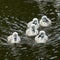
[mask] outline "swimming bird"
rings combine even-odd
[[[45,32],[46,31],[41,30],[37,36],[35,38],[35,42],[38,43],[46,43],[48,39],[48,37]]]
[[[32,24],[31,27],[26,30],[26,35],[29,36],[36,36],[38,34],[38,30],[35,28],[35,24]]]
[[[19,43],[21,40],[21,38],[19,37],[17,32],[14,32],[13,34],[7,37],[8,43],[13,43],[11,44],[15,43]]]
[[[45,27],[51,26],[51,21],[48,17],[44,15],[44,17],[43,15],[40,21],[40,26]]]
[[[33,20],[28,23],[27,26],[28,27],[29,27],[33,24],[34,24],[36,29],[40,28],[39,27],[39,23],[37,18],[33,18]]]

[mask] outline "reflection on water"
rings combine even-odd
[[[2,1],[2,0],[0,2],[0,59],[3,60],[59,60],[60,51],[59,47],[60,49],[60,36],[59,38],[60,34],[60,23],[58,23],[59,21],[57,15],[56,11],[55,13],[55,7],[54,9],[53,3],[47,2],[47,3],[44,7],[42,3],[41,7],[41,9],[39,4],[38,6],[38,3],[34,1],[31,1],[27,0],[29,1],[25,1],[21,0],[23,1],[17,0],[11,0],[5,1],[7,0]],[[46,31],[47,35],[49,36],[49,40],[47,44],[46,45],[44,44],[37,44],[33,46],[33,45],[35,42],[34,43],[34,38],[27,37],[25,34],[26,26],[28,21],[29,22],[31,20],[33,19],[31,18],[37,17],[39,20],[43,14],[44,16],[44,14],[48,16],[52,21],[52,22],[56,24],[52,24],[52,26],[48,28],[41,28]],[[19,44],[12,46],[8,44],[7,43],[7,36],[11,34],[13,34],[11,33],[15,31],[18,32],[21,37],[22,41],[21,40],[21,44]]]

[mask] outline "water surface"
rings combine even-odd
[[[26,1],[22,0],[23,1],[17,0],[7,0],[7,1],[5,0],[1,0],[0,3],[0,60],[60,60],[59,55],[60,57],[60,21],[58,19],[57,13],[55,11],[56,8],[54,7],[52,2],[41,2],[40,1],[41,5],[39,4],[35,1],[31,1],[27,0],[29,1],[25,0]],[[25,33],[25,32],[27,28],[27,23],[33,19],[35,17],[37,17],[40,21],[40,19],[42,15],[46,15],[50,18],[52,22],[52,26],[47,28],[41,28],[42,31],[42,29],[45,30],[49,38],[49,40],[47,44],[37,44],[33,46],[33,44],[35,44],[34,38],[30,37],[27,37]],[[22,44],[18,44],[14,46],[12,46],[8,44],[7,43],[7,36],[8,36],[14,32],[15,32],[15,31],[19,33],[19,37],[20,35],[22,40],[21,43]],[[46,3],[45,5],[44,7],[44,3]]]

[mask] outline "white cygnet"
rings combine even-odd
[[[8,43],[20,43],[21,40],[20,37],[19,37],[17,32],[14,32],[13,34],[7,37]]]
[[[46,16],[42,16],[41,20],[40,21],[40,26],[45,27],[51,26],[51,20]]]
[[[45,32],[46,31],[41,30],[43,31],[38,32],[40,33],[35,37],[35,42],[38,43],[46,43],[48,39],[48,37]]]
[[[38,30],[35,28],[35,24],[32,24],[31,27],[26,30],[26,35],[29,36],[36,36],[38,34]]]
[[[28,23],[27,26],[27,27],[31,27],[32,24],[34,24],[36,29],[40,28],[39,27],[39,23],[37,18],[33,18],[33,20]]]

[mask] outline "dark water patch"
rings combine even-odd
[[[3,16],[10,16],[8,15],[12,16],[25,17],[23,18],[27,19],[27,22],[29,18],[37,17],[37,15],[39,12],[38,4],[34,1],[31,2],[33,3],[29,3],[24,1],[18,1],[20,0],[16,1],[18,0],[12,0],[14,1],[10,0],[6,1],[7,0],[2,1],[2,0],[0,2],[1,3],[0,6],[0,14]],[[32,8],[32,9],[31,10],[31,8]]]

